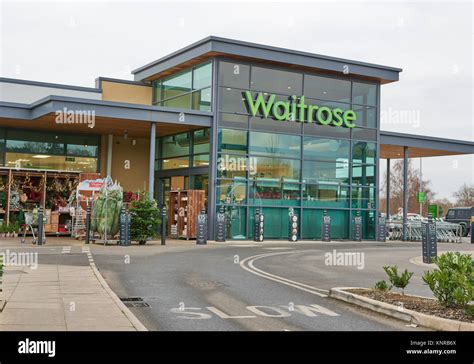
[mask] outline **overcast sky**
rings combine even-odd
[[[94,87],[95,77],[103,76],[132,79],[130,71],[209,35],[213,35],[403,68],[399,81],[382,87],[382,129],[410,133],[474,141],[473,112],[473,7],[471,2],[368,3],[360,2],[239,2],[138,2],[132,1],[110,2],[7,2],[0,0],[0,55],[0,76]],[[427,158],[423,159],[423,176],[432,181],[431,188],[441,197],[451,197],[463,182],[474,183],[474,156]]]

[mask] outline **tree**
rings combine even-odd
[[[474,206],[474,184],[468,184],[464,183],[457,192],[456,191],[453,195],[456,200],[456,205],[459,206],[464,206],[468,207],[470,206]]]
[[[434,198],[435,194],[429,187],[431,181],[427,180],[421,181],[419,170],[414,168],[412,164],[412,160],[408,159],[408,212],[413,213],[420,213],[420,205],[417,201],[416,195],[420,190],[420,183],[427,200],[423,205],[422,213],[426,216],[428,212],[428,206]],[[403,160],[397,160],[391,169],[390,174],[390,214],[394,214],[398,212],[400,208],[403,208]],[[380,210],[386,212],[386,186],[387,174],[385,171],[381,190],[382,196],[380,199]]]
[[[131,217],[131,239],[139,242],[139,244],[145,244],[148,238],[152,238],[158,236],[158,229],[161,223],[160,212],[155,200],[150,200],[147,192],[142,192],[138,194],[138,199],[133,202],[129,210]]]

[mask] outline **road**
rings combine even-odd
[[[107,247],[92,245],[92,252],[97,266],[113,290],[122,298],[139,297],[144,303],[130,309],[149,330],[309,330],[323,331],[334,330],[418,330],[423,329],[407,327],[404,323],[328,298],[327,289],[337,286],[359,286],[372,287],[377,280],[386,279],[381,266],[395,263],[416,273],[407,292],[430,295],[429,290],[421,283],[421,275],[428,267],[415,264],[409,260],[421,254],[419,243],[289,243],[259,244],[234,242],[223,244],[210,244],[206,246],[185,245],[160,247],[156,246]],[[327,262],[327,254],[335,255],[343,252],[362,253],[362,264],[338,265],[336,260]],[[439,244],[439,250],[471,250],[470,244]]]

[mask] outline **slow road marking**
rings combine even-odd
[[[254,262],[260,259],[268,257],[276,256],[277,255],[292,254],[296,251],[292,251],[288,252],[269,253],[252,256],[244,259],[240,262],[240,266],[247,271],[258,276],[304,291],[321,297],[327,297],[329,292],[329,291],[292,280],[276,275],[266,272],[254,266]]]

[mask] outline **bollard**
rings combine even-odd
[[[90,244],[90,238],[91,220],[91,207],[88,205],[86,208],[86,225],[85,238],[85,242],[86,244]]]
[[[288,240],[292,242],[296,242],[298,239],[298,216],[294,214],[294,210],[291,206],[289,209],[289,233]]]
[[[474,211],[474,207],[471,208],[471,213],[470,230],[470,235],[471,239],[470,240],[471,244],[474,244]]]
[[[378,241],[383,242],[387,241],[386,240],[387,231],[386,228],[386,220],[385,216],[382,215],[382,213],[379,213],[378,226]]]
[[[264,240],[264,216],[262,212],[261,214],[258,208],[255,210],[254,221],[254,241],[257,242],[263,242]]]
[[[200,213],[197,217],[196,226],[196,244],[199,245],[203,245],[207,244],[207,217],[205,209],[202,209]]]
[[[327,215],[327,210],[324,210],[323,212],[322,223],[322,241],[325,242],[330,242],[331,240],[331,217]]]
[[[362,218],[360,215],[360,211],[357,211],[356,214],[355,218],[354,216],[353,233],[353,240],[358,242],[362,241]]]
[[[44,225],[43,216],[43,207],[39,207],[38,212],[38,221],[37,240],[37,245],[43,245],[43,239]]]
[[[122,206],[119,217],[120,225],[119,239],[118,244],[122,246],[128,245],[126,243],[126,237],[127,233],[126,228],[126,215],[125,208],[126,207]]]
[[[432,214],[430,212],[428,215],[428,221],[422,223],[422,249],[423,263],[430,264],[437,255],[437,243],[436,228],[436,224],[433,220]]]
[[[166,205],[163,204],[161,210],[161,245],[166,245],[166,220],[167,214]]]
[[[216,217],[216,241],[219,242],[224,242],[226,241],[227,231],[226,233],[227,227],[226,218],[225,213],[224,206],[220,206],[220,210]]]

